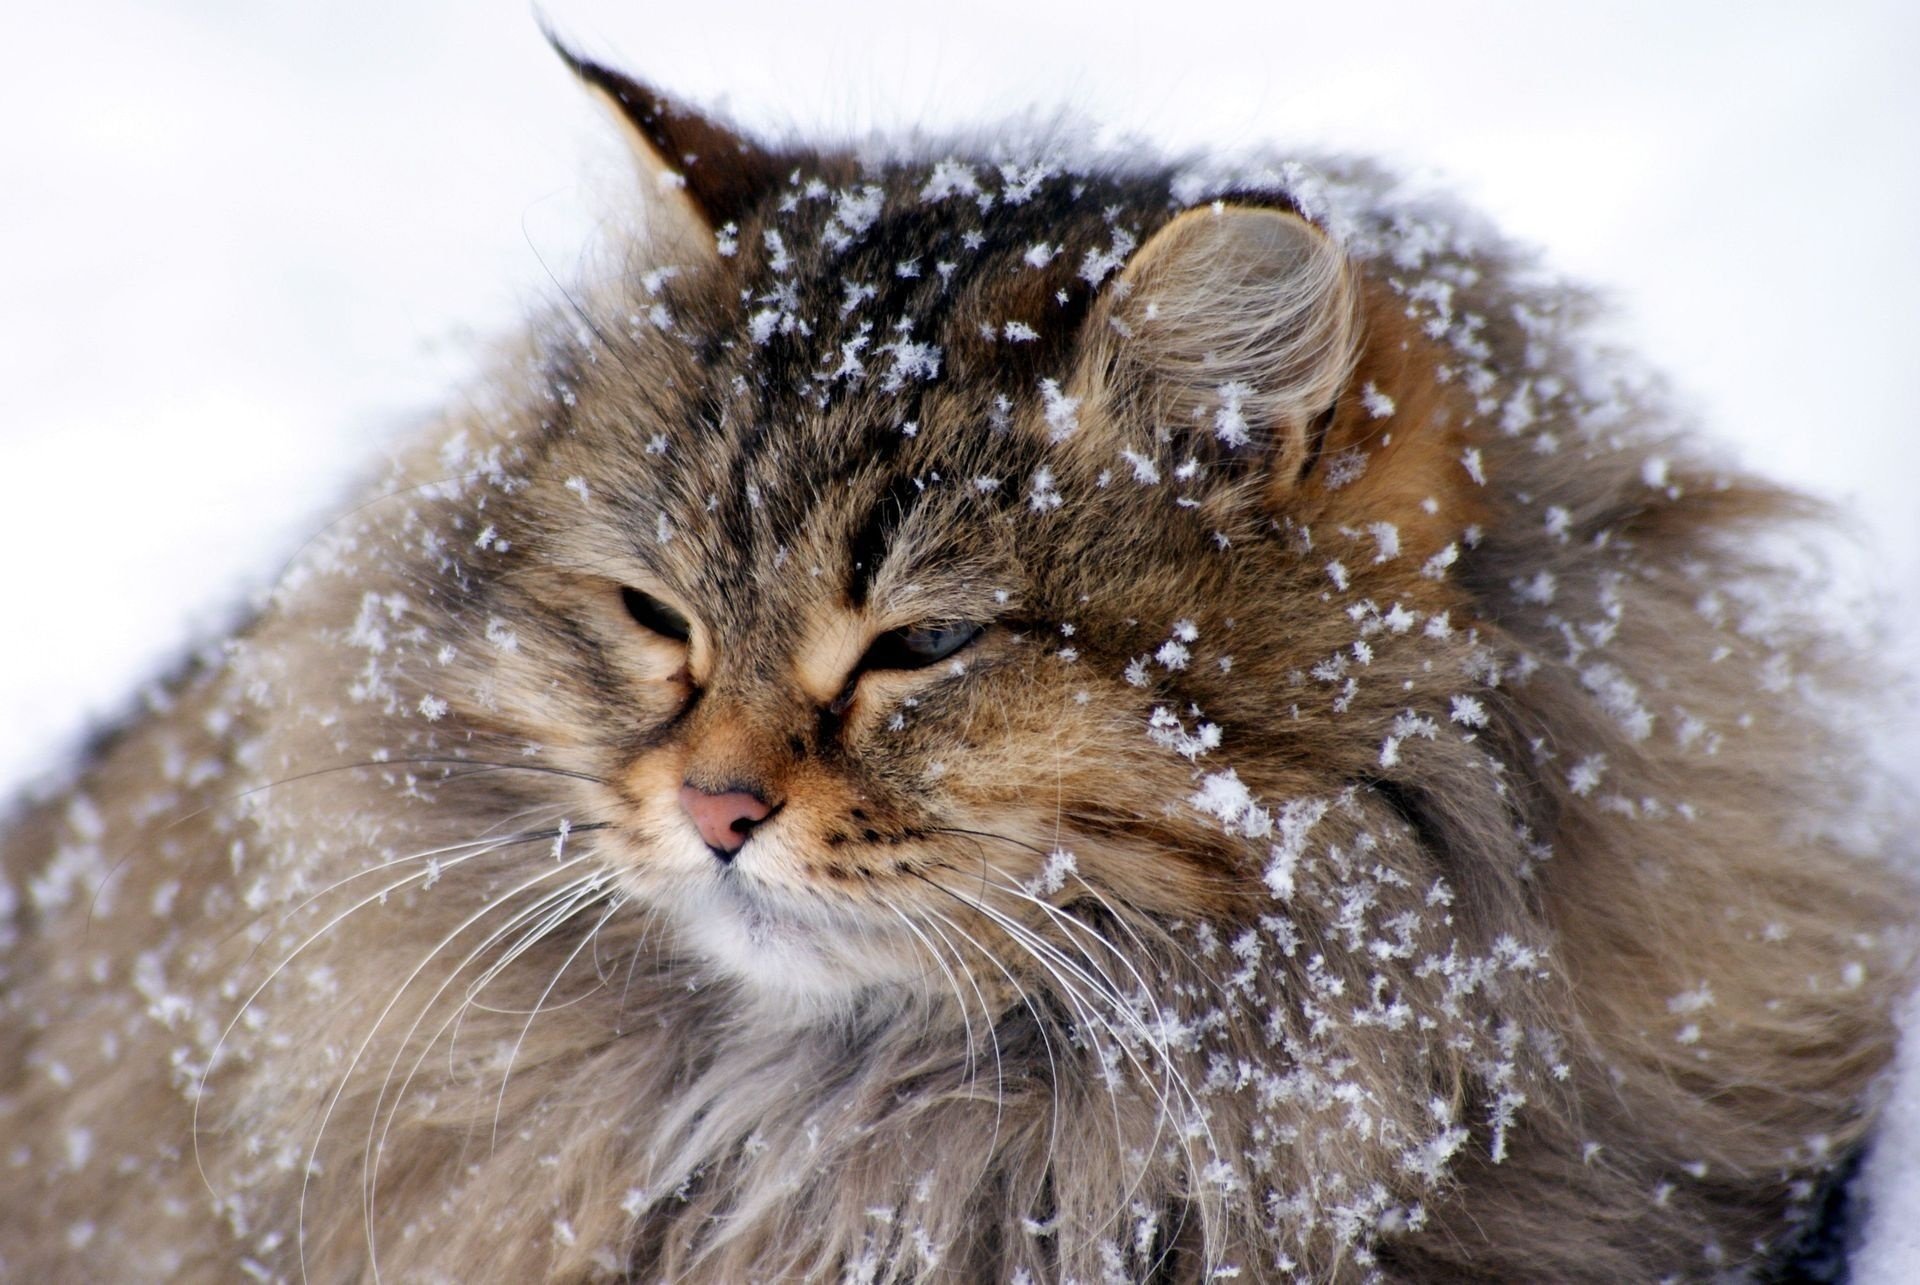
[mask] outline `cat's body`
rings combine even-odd
[[[104,746],[72,790],[26,810],[3,840],[14,905],[0,962],[0,1272],[22,1279],[500,1279],[1196,1280],[1235,1267],[1242,1279],[1621,1280],[1765,1270],[1783,1260],[1827,1176],[1862,1140],[1902,978],[1906,888],[1838,839],[1857,758],[1831,712],[1843,655],[1802,624],[1751,537],[1795,516],[1792,498],[1706,466],[1577,348],[1578,302],[1360,172],[1208,184],[1176,175],[946,155],[861,167],[845,156],[763,152],[586,64],[668,180],[630,269],[562,311],[307,556],[256,622]]]

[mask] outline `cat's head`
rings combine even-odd
[[[1056,937],[1063,907],[1113,933],[1167,918],[1248,920],[1270,901],[1271,800],[1350,793],[1373,773],[1393,719],[1441,698],[1415,688],[1433,655],[1410,644],[1409,623],[1445,623],[1452,590],[1429,571],[1473,514],[1445,431],[1393,434],[1394,424],[1443,419],[1416,361],[1419,338],[1389,310],[1370,317],[1361,275],[1335,242],[1277,190],[1183,207],[1164,172],[1108,173],[965,157],[893,165],[767,151],[603,68],[575,66],[617,109],[649,174],[649,232],[621,280],[577,300],[549,331],[526,400],[436,464],[482,480],[456,499],[458,536],[431,549],[461,641],[421,684],[421,734],[520,751],[584,776],[570,816],[623,887],[675,925],[681,945],[764,993],[839,1001],[876,986],[948,988],[956,963],[990,987],[1047,961],[1048,947],[1009,939]],[[1378,708],[1340,706],[1326,665],[1366,667]]]

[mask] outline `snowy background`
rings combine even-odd
[[[219,627],[320,523],[368,461],[469,371],[476,346],[580,270],[584,251],[622,193],[625,160],[540,38],[525,0],[345,0],[301,7],[212,0],[86,0],[70,5],[9,5],[0,17],[0,637],[0,792],[30,777],[185,645]],[[1670,372],[1684,407],[1752,466],[1840,502],[1857,521],[1858,564],[1920,673],[1920,419],[1911,406],[1920,336],[1920,6],[1908,0],[1802,3],[1377,4],[980,2],[653,5],[615,0],[545,0],[548,18],[581,47],[765,134],[946,130],[1033,107],[1060,108],[1174,151],[1284,144],[1366,153],[1439,180],[1616,302],[1613,333]],[[1863,1283],[1920,1281],[1920,1182],[1883,1156],[1873,1179],[1888,1217],[1858,1264]],[[1920,1057],[1887,1149],[1920,1161]]]

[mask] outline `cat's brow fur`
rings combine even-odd
[[[952,154],[881,161],[751,144],[579,59],[667,180],[622,270],[569,296],[294,570],[263,612],[6,831],[0,1062],[0,1273],[12,1279],[462,1280],[1202,1280],[1643,1280],[1777,1269],[1828,1173],[1860,1144],[1891,1047],[1909,893],[1881,862],[1843,709],[1854,655],[1803,618],[1761,535],[1805,520],[1794,496],[1715,465],[1667,429],[1656,399],[1594,364],[1578,336],[1582,300],[1358,166],[1195,183],[1173,168]],[[672,803],[680,787],[751,792],[779,807],[722,874]],[[989,626],[962,654],[925,670],[853,672],[874,637],[925,622]],[[622,614],[624,585],[694,622],[685,650]]]

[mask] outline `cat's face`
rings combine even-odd
[[[655,228],[655,259],[565,319],[542,354],[536,398],[494,447],[459,447],[447,463],[513,474],[458,524],[473,544],[456,556],[471,723],[590,781],[573,816],[620,887],[675,925],[678,944],[767,995],[837,1003],[874,988],[927,988],[1020,986],[1011,958],[1042,966],[1065,905],[1089,919],[1223,915],[1260,904],[1266,848],[1256,811],[1235,822],[1235,789],[1336,791],[1351,778],[1283,695],[1354,633],[1351,613],[1328,606],[1327,560],[1307,520],[1373,485],[1412,509],[1404,531],[1334,527],[1371,553],[1390,537],[1403,568],[1441,546],[1459,513],[1407,492],[1407,468],[1356,469],[1352,447],[1368,416],[1346,396],[1360,362],[1351,271],[1324,235],[1291,211],[1224,206],[1177,212],[1103,204],[1097,176],[945,165],[863,173],[829,160],[814,174],[767,174],[737,194],[711,182],[672,224]],[[1229,740],[1236,769],[1207,786],[1201,760]],[[1408,603],[1438,589],[1408,576]]]
[[[558,436],[495,538],[526,559],[488,588],[493,617],[513,622],[517,647],[489,661],[542,742],[578,740],[574,760],[606,782],[595,840],[624,885],[676,923],[687,945],[761,988],[835,998],[877,985],[941,981],[927,939],[981,960],[971,946],[1048,912],[1025,900],[1023,887],[1066,901],[1123,886],[1144,911],[1188,910],[1223,891],[1222,859],[1195,826],[1184,853],[1162,833],[1183,828],[1161,812],[1191,793],[1191,766],[1141,734],[1164,697],[1126,679],[1136,656],[1163,676],[1172,671],[1152,654],[1172,642],[1217,676],[1234,648],[1233,559],[1212,540],[1219,524],[1248,525],[1217,497],[1169,547],[1142,547],[1137,504],[1183,514],[1173,493],[1054,461],[1050,483],[1045,411],[1032,423],[965,398],[922,398],[909,436],[892,394],[844,396],[827,408],[793,396],[767,406],[737,392],[734,377],[764,357],[741,336],[730,359],[637,408],[623,395],[631,372],[603,367],[581,378],[571,434]],[[1220,563],[1215,578],[1192,577],[1195,555]]]

